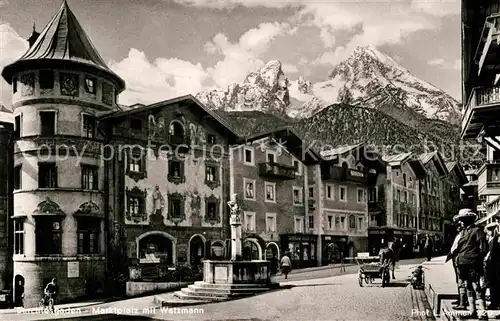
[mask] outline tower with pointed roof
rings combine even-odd
[[[66,2],[62,1],[62,6],[39,34],[35,30],[29,39],[30,47],[23,56],[3,69],[2,76],[12,87],[12,104],[16,137],[14,151],[14,180],[19,182],[14,191],[14,283],[14,297],[20,297],[20,291],[24,291],[24,307],[36,306],[43,293],[44,286],[53,278],[57,278],[60,290],[59,300],[86,295],[86,286],[95,289],[102,283],[105,275],[105,189],[104,169],[101,164],[100,153],[104,138],[98,129],[97,116],[100,112],[112,111],[117,108],[117,95],[125,89],[125,82],[108,68]]]

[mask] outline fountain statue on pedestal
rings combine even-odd
[[[237,198],[238,194],[233,194],[230,201],[226,202],[230,208],[230,214],[231,236],[231,260],[235,261],[237,260],[241,260],[241,226],[240,209]]]
[[[267,291],[271,289],[279,287],[279,284],[271,281],[270,270],[270,262],[265,260],[243,260],[241,256],[241,241],[242,231],[240,213],[240,208],[237,198],[238,194],[232,194],[231,200],[226,203],[229,206],[231,215],[230,221],[231,229],[231,260],[212,260],[208,259],[203,261],[203,282],[196,282],[195,284],[174,293],[174,301],[169,302],[181,305],[183,300],[187,300],[191,305],[193,301],[208,302],[218,302],[232,299],[237,297],[248,296]],[[205,292],[210,292],[209,296],[199,296]]]

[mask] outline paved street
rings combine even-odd
[[[151,307],[152,297],[139,298],[85,308],[79,313],[73,314],[55,315],[51,317],[60,319],[83,320],[95,319],[104,320],[138,320],[142,319],[175,320],[249,320],[255,321],[264,320],[406,320],[421,320],[412,315],[412,308],[417,306],[422,309],[423,304],[417,302],[419,295],[415,295],[414,291],[407,286],[410,269],[413,265],[400,266],[396,273],[396,279],[388,288],[382,288],[377,285],[362,288],[358,285],[356,273],[332,277],[310,280],[282,282],[286,289],[279,290],[248,298],[227,302],[188,307],[184,311],[175,309],[168,309],[152,311],[146,315],[142,313],[144,309]],[[48,315],[33,314],[29,315],[16,314],[0,315],[1,320],[39,320],[48,319]],[[123,309],[122,313],[127,315],[112,315],[121,311],[114,309]],[[197,313],[189,313],[190,309],[198,309]],[[304,273],[296,273],[297,277]]]
[[[347,274],[357,273],[359,268],[356,264],[352,265],[345,265],[345,270],[343,273],[339,267],[335,266],[335,267],[324,269],[319,269],[317,270],[313,268],[312,270],[304,269],[306,270],[295,270],[289,275],[287,280],[285,280],[284,276],[279,275],[275,277],[276,281],[281,283],[287,281],[298,281],[314,279],[325,278]],[[417,258],[415,259],[403,260],[397,264],[409,265],[422,263],[425,260],[422,258]]]

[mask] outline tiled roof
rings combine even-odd
[[[407,153],[405,153],[388,156],[383,156],[383,161],[389,163],[396,163],[401,162],[408,158],[413,153],[409,152]]]
[[[59,10],[45,27],[38,37],[36,41],[20,59],[5,68],[2,74],[9,82],[15,68],[20,64],[39,60],[70,61],[84,64],[88,66],[94,67],[109,74],[123,87],[125,87],[124,81],[112,71],[108,67],[94,46],[66,2],[64,0]]]
[[[432,152],[428,153],[424,153],[419,155],[419,157],[420,161],[424,164],[426,164],[433,158],[436,153],[437,152]]]

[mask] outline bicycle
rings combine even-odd
[[[44,296],[40,299],[39,303],[39,307],[44,309],[47,308],[48,308],[50,312],[54,312],[55,311],[54,304],[54,297],[53,299],[54,294],[50,293],[48,294],[44,294]]]

